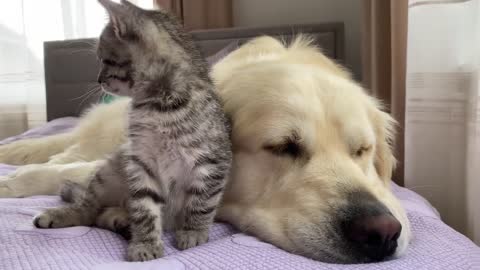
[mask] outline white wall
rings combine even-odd
[[[333,22],[344,22],[345,26],[346,41],[346,63],[352,70],[356,76],[356,78],[360,78],[361,72],[361,58],[360,54],[361,46],[361,38],[360,34],[361,28],[361,1],[355,0],[233,0],[233,10],[234,26],[269,26],[291,24],[310,23]]]

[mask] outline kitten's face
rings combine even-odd
[[[120,96],[131,96],[132,94],[135,83],[134,77],[134,68],[130,51],[131,47],[135,47],[135,44],[128,44],[128,41],[121,40],[116,36],[113,24],[109,23],[105,28],[100,36],[97,51],[98,58],[101,62],[101,68],[97,80],[101,86],[103,91]]]
[[[116,95],[123,96],[131,96],[135,85],[134,74],[134,64],[133,66],[130,48],[136,44],[128,44],[128,41],[121,40],[116,36],[113,24],[109,23],[103,31],[100,37],[97,51],[97,55],[101,63],[101,69],[98,75],[97,81],[101,86],[103,91]]]
[[[169,44],[171,40],[163,25],[168,23],[165,18],[165,13],[158,11],[144,10],[124,0],[120,4],[107,0],[99,0],[109,14],[110,20],[100,36],[97,51],[97,55],[101,63],[101,69],[98,76],[98,81],[101,85],[103,90],[115,95],[128,96],[138,96],[142,94],[142,89],[158,76],[164,67],[164,62],[162,58],[166,51],[164,46]]]

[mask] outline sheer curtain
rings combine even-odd
[[[32,0],[0,1],[0,139],[17,134],[46,121],[44,76],[43,75],[43,41],[60,40],[98,36],[105,23],[107,18],[103,9],[96,1],[88,0],[50,0],[46,1]],[[153,0],[139,0],[132,1],[145,8],[153,8]]]
[[[480,51],[480,0],[415,0],[409,0],[409,11],[406,110],[406,150],[405,179],[406,186],[425,196],[440,212],[444,221],[480,244],[480,106],[479,91]]]

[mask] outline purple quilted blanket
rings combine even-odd
[[[393,190],[407,210],[412,227],[414,237],[406,255],[398,259],[374,264],[352,265],[337,265],[318,262],[288,253],[253,237],[240,233],[227,224],[216,223],[210,232],[210,240],[207,244],[184,251],[177,251],[172,244],[172,234],[164,235],[166,256],[154,261],[142,263],[132,263],[124,262],[126,242],[122,238],[111,232],[95,228],[83,227],[43,230],[32,227],[31,219],[42,209],[62,204],[56,196],[40,196],[22,199],[0,199],[0,269],[10,270],[21,269],[112,269],[158,270],[167,269],[171,270],[190,269],[299,269],[303,270],[312,269],[354,270],[361,269],[426,269],[430,270],[465,269],[480,269],[480,248],[465,237],[443,223],[436,212],[423,198],[411,191],[393,185]],[[31,131],[21,136],[9,139],[9,141],[25,137],[36,137],[64,131],[75,125],[75,119],[59,119],[43,127]],[[0,175],[13,171],[14,167],[0,164]]]

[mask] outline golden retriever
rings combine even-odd
[[[271,37],[256,38],[230,54],[213,67],[212,75],[224,104],[224,109],[233,122],[232,135],[234,162],[229,183],[217,218],[231,223],[241,230],[252,234],[285,250],[325,262],[348,263],[379,261],[391,256],[398,256],[404,254],[410,239],[410,227],[405,211],[390,190],[390,178],[395,162],[391,148],[394,132],[394,120],[382,110],[381,105],[350,78],[349,74],[315,48],[307,38],[300,36],[288,46]],[[105,156],[115,150],[125,139],[125,113],[129,103],[129,99],[120,99],[112,104],[97,106],[86,114],[78,126],[71,132],[46,138],[21,141],[0,147],[0,163],[29,164],[0,180],[0,197],[20,197],[43,194],[55,194],[66,179],[85,184],[91,173],[102,163]]]

